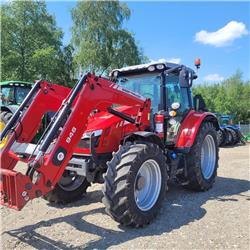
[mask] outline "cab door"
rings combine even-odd
[[[167,109],[170,116],[168,120],[167,127],[167,136],[166,140],[167,144],[172,144],[176,142],[177,135],[180,127],[181,122],[186,115],[192,107],[192,104],[190,96],[190,89],[185,87],[181,87],[179,83],[179,79],[178,75],[171,75],[166,77],[166,87]],[[179,108],[176,109],[175,106],[176,108],[179,104]]]

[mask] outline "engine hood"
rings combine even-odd
[[[84,133],[82,139],[79,144],[75,152],[77,154],[91,155],[90,142],[88,141],[92,133],[92,137],[96,133],[98,137],[97,141],[99,142],[95,146],[95,152],[100,154],[111,153],[117,150],[121,141],[125,136],[133,131],[139,130],[138,129],[135,124],[133,124],[121,118],[109,113],[108,111],[102,111],[90,115],[88,121],[87,128]],[[116,110],[124,113],[132,117],[137,115],[138,107],[124,106],[120,106],[115,108]]]
[[[112,114],[111,114],[107,111],[101,111],[90,116],[87,127],[86,132],[89,132],[101,129],[104,130],[111,127],[115,124],[124,120]],[[121,106],[114,109],[132,116],[135,116],[137,113],[138,108],[129,106]]]

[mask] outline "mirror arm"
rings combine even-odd
[[[177,70],[180,71],[181,71],[184,66],[182,65],[178,65],[178,66],[164,71],[165,74],[169,74]]]

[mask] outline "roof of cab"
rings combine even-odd
[[[11,81],[6,81],[0,82],[0,86],[14,84],[23,84],[28,85],[32,85],[35,83],[22,81],[13,80],[9,80]]]
[[[162,65],[165,67],[160,70],[161,71],[173,68],[175,68],[179,66],[183,66],[180,64],[178,64],[167,62],[164,60],[159,60],[157,61],[153,61],[149,63],[137,65],[124,67],[119,69],[115,69],[110,72],[110,76],[113,76],[113,73],[117,71],[119,72],[119,75],[128,74],[141,73],[145,72],[149,72],[148,69],[151,66]],[[155,71],[151,71],[150,73],[157,71],[160,71],[156,69]],[[194,71],[193,70],[187,67],[186,68],[188,69],[192,71]]]

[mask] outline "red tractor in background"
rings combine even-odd
[[[167,189],[168,179],[174,179],[187,188],[199,191],[205,191],[212,187],[217,173],[218,159],[217,131],[219,127],[218,121],[212,113],[206,112],[202,100],[196,98],[193,104],[191,93],[192,81],[197,78],[194,71],[182,65],[167,63],[156,62],[148,64],[138,65],[115,70],[110,73],[110,80],[89,73],[83,76],[76,86],[71,90],[64,87],[42,81],[37,82],[6,126],[1,135],[1,141],[5,143],[1,150],[1,204],[19,210],[30,200],[42,196],[50,202],[65,203],[79,199],[92,182],[104,183],[103,192],[103,200],[107,213],[119,223],[136,227],[145,225],[151,222],[157,214]],[[37,144],[30,143],[38,131],[42,118],[49,113],[54,113],[53,117],[47,128]],[[23,174],[17,164],[19,160],[27,163],[27,170]]]

